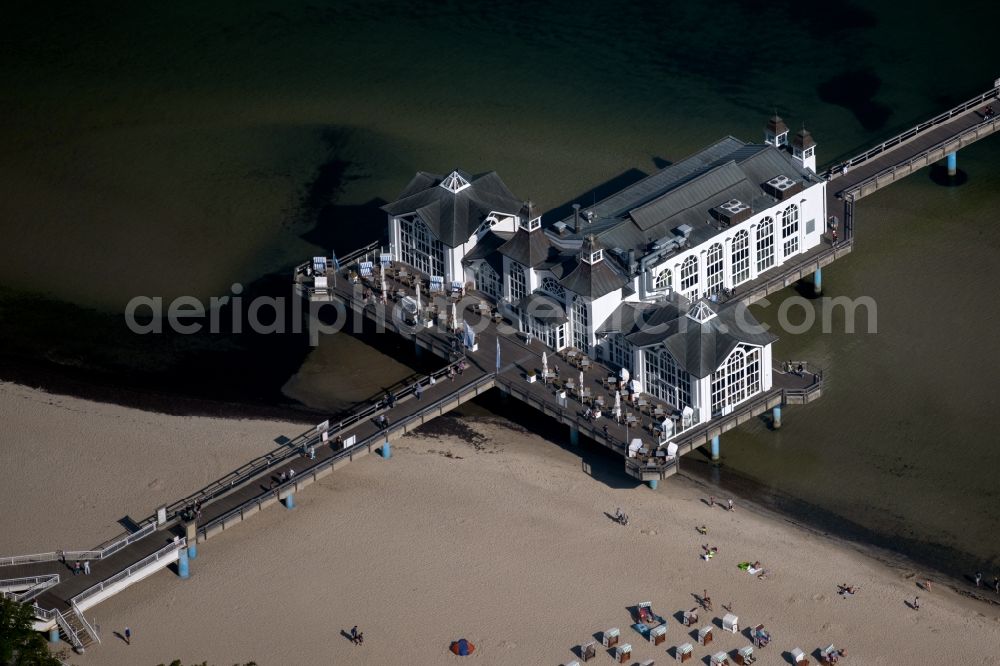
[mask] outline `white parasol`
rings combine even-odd
[[[584,375],[583,370],[580,370],[579,375],[579,389],[582,395],[582,393],[584,385]]]
[[[542,368],[543,381],[547,377],[548,371],[547,353],[543,350],[541,358]]]
[[[457,309],[456,302],[453,301],[451,305],[451,313],[452,323],[455,330],[459,329],[458,328]]]
[[[417,310],[419,314],[421,307],[421,289],[420,280],[418,279],[416,283],[416,291],[415,293]]]
[[[620,371],[620,377],[622,381],[623,385],[628,383],[630,376],[628,369],[623,366]]]
[[[615,400],[614,404],[613,411],[616,421],[620,421],[621,417],[621,395],[619,391],[615,391]]]

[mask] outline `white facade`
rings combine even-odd
[[[692,300],[726,289],[731,289],[758,278],[762,273],[777,267],[820,244],[826,218],[826,181],[812,185],[785,201],[780,202],[698,245],[677,253],[649,266],[637,281],[636,286],[643,300],[651,300],[675,290]]]

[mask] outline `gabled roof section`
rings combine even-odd
[[[473,249],[464,256],[462,261],[467,264],[477,260],[483,260],[491,266],[498,275],[503,275],[502,260],[501,255],[497,253],[498,248],[508,241],[513,237],[513,233],[509,232],[499,232],[494,230],[490,230],[479,239]]]
[[[473,176],[461,170],[455,170],[446,177],[419,171],[404,190],[399,199],[381,208],[389,214],[396,216],[418,214],[434,235],[446,245],[453,248],[468,241],[491,212],[517,215],[523,204],[509,189],[494,171]]]
[[[575,257],[575,266],[568,262],[562,264],[565,272],[558,280],[562,286],[580,296],[591,299],[596,299],[624,286],[628,281],[624,274],[618,270],[613,261],[603,260],[592,263],[583,260],[582,254]]]
[[[703,204],[706,210],[721,203],[719,193],[742,184],[749,184],[745,174],[735,161],[731,161],[704,172],[686,182],[684,187],[680,188],[670,195],[663,196],[631,211],[629,215],[639,228],[644,231],[690,208]]]
[[[740,303],[721,305],[703,300],[689,306],[679,297],[674,297],[642,308],[624,304],[602,325],[600,330],[621,332],[630,343],[640,347],[664,346],[679,365],[694,377],[703,378],[715,371],[740,343],[763,346],[774,342],[778,338],[766,331]]]

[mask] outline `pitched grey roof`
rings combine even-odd
[[[576,265],[569,269],[559,280],[560,284],[565,288],[585,298],[596,299],[624,286],[628,281],[626,277],[613,267],[613,265],[609,259],[605,259],[593,264],[578,259]],[[562,267],[565,272],[568,266],[563,263]]]
[[[498,248],[511,239],[514,233],[510,232],[499,232],[494,230],[490,230],[479,239],[474,248],[463,257],[463,262],[470,262],[481,259],[485,260],[499,275],[503,275],[502,259],[501,255],[497,252]]]
[[[552,325],[559,325],[567,322],[568,320],[565,310],[562,305],[552,298],[540,292],[533,292],[520,300],[518,306],[522,311],[544,323]]]
[[[512,238],[498,249],[499,252],[524,266],[537,267],[549,260],[554,249],[550,240],[540,228],[530,232],[523,228],[519,228],[514,234]]]
[[[475,232],[490,212],[501,212],[514,215],[519,213],[523,204],[507,187],[494,171],[473,176],[459,170],[457,174],[470,183],[468,187],[453,192],[439,185],[445,180],[442,176],[419,171],[404,190],[399,199],[381,208],[391,215],[403,215],[417,213],[434,235],[446,245],[453,248],[465,243]]]
[[[657,303],[622,303],[600,328],[598,332],[621,332],[630,343],[640,347],[650,347],[662,344],[681,367],[694,377],[701,378],[708,376],[720,366],[739,343],[763,346],[776,341],[777,337],[765,331],[745,307],[738,303],[720,305],[709,301],[700,301],[716,315],[700,323],[687,315],[690,307],[685,301],[676,297]]]
[[[762,189],[762,184],[778,175],[784,175],[796,181],[812,183],[813,175],[792,160],[787,151],[764,144],[748,144],[731,137],[726,137],[701,151],[654,174],[605,199],[588,209],[595,213],[593,223],[582,222],[577,233],[570,232],[567,238],[577,238],[594,233],[605,247],[636,250],[639,257],[644,255],[652,243],[675,236],[674,229],[683,224],[691,226],[693,231],[688,241],[689,245],[698,245],[725,229],[711,218],[709,211],[730,199],[737,199],[758,211],[775,205],[778,201]],[[563,220],[572,228],[572,216]]]

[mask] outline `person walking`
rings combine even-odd
[[[993,586],[995,590],[999,595],[1000,593],[1000,577],[994,575],[993,580]]]
[[[363,634],[363,632],[359,632],[357,636],[357,644],[359,645],[363,645],[364,641]]]
[[[982,574],[981,572],[977,572],[975,576],[975,581],[977,588],[982,586]]]
[[[86,575],[90,575],[91,571],[89,560],[85,560],[83,563],[83,573]]]
[[[414,389],[414,394],[417,400],[420,400],[423,392],[421,384],[417,382]]]
[[[734,501],[732,498],[728,499],[728,510],[730,511],[734,511]]]
[[[355,626],[353,626],[350,632],[351,636],[352,643],[357,643],[358,629],[356,624]]]
[[[131,644],[132,631],[131,631],[130,627],[126,626],[124,630],[124,638],[127,645]]]
[[[79,575],[82,569],[82,566],[80,561],[75,561],[74,564],[73,568],[73,572],[74,576]]]
[[[709,505],[710,507],[714,507],[715,505],[715,500],[714,496],[710,496],[709,499]]]
[[[919,610],[920,608],[919,596],[915,596],[914,600],[912,605],[914,610]]]

